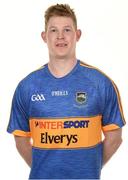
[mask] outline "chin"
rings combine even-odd
[[[62,58],[67,58],[69,55],[69,53],[65,52],[58,52],[54,54],[56,55],[55,56],[61,59]]]
[[[58,59],[63,59],[67,58],[67,55],[56,55],[55,57]]]

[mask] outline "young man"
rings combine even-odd
[[[48,47],[49,53],[49,62],[40,69],[31,73],[19,83],[14,95],[9,125],[8,128],[8,132],[14,134],[17,148],[19,152],[26,162],[31,168],[30,176],[29,179],[100,179],[101,169],[116,151],[122,142],[121,133],[121,127],[125,124],[119,94],[116,86],[113,81],[108,78],[104,73],[93,67],[84,63],[76,58],[75,50],[76,48],[76,42],[80,39],[81,31],[77,29],[77,21],[73,10],[68,5],[60,4],[48,7],[45,13],[45,30],[42,34],[42,38]],[[104,140],[102,140],[102,131],[104,134]],[[32,145],[30,142],[32,139]]]

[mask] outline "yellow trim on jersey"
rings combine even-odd
[[[42,69],[46,66],[44,65],[39,68],[33,71],[32,72],[32,73]]]
[[[46,119],[44,120],[50,119],[55,120],[53,119],[57,120],[61,120],[60,119],[62,120],[67,119],[76,120],[77,119],[82,120],[84,117],[84,119],[87,118],[85,119],[89,118],[93,118],[101,116],[99,117],[103,116],[100,114],[98,114],[96,115],[83,117],[79,116],[75,117],[77,116],[72,116],[68,117],[68,115],[66,118],[66,116],[62,118],[63,117],[30,117],[30,120],[35,119]]]
[[[62,149],[81,148],[85,148],[94,146],[98,144],[102,141],[101,124],[102,116],[98,115],[99,116],[92,117],[86,118],[88,117],[64,118],[59,119],[51,118],[34,118],[30,119],[30,123],[31,135],[33,142],[33,146],[39,148],[44,148],[57,149],[55,148]]]
[[[108,131],[115,130],[121,128],[119,126],[114,124],[109,124],[111,125],[107,125],[102,127],[103,131]]]
[[[18,136],[27,137],[31,137],[31,133],[30,132],[26,132],[21,130],[15,130],[15,132],[14,130],[12,134]]]
[[[46,66],[44,65],[42,66],[35,71],[45,68],[44,67]]]
[[[87,64],[81,61],[80,60],[80,65],[86,67],[94,69],[98,71],[104,75],[111,81],[117,95],[117,98],[118,102],[121,115],[122,119],[124,124],[126,124],[126,122],[124,116],[123,110],[122,106],[121,99],[118,88],[117,87],[113,80],[103,72],[97,68]]]

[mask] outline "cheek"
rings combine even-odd
[[[75,46],[76,41],[76,37],[72,36],[71,38],[70,36],[70,42],[73,46],[74,43]]]
[[[50,34],[52,33],[48,33],[46,39],[47,37],[47,42],[49,42],[53,41],[54,37],[54,36]]]
[[[48,46],[52,46],[54,43],[54,38],[49,36],[47,39],[47,42]]]
[[[48,49],[52,52],[55,51],[56,47],[55,46],[54,40],[49,39],[47,43],[47,45]]]
[[[68,38],[71,42],[76,42],[76,35],[75,34],[71,34]]]

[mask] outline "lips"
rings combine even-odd
[[[67,43],[56,43],[56,46],[59,47],[66,47],[67,45]]]

